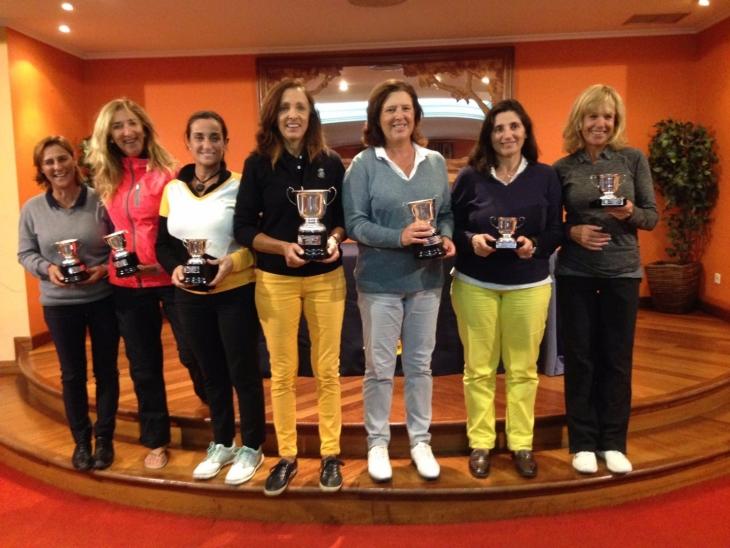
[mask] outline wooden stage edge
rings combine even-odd
[[[340,493],[324,494],[318,488],[319,465],[315,399],[310,380],[303,379],[298,399],[299,434],[303,444],[298,472],[285,495],[268,499],[262,492],[268,469],[277,462],[275,446],[267,445],[264,465],[250,482],[235,489],[224,485],[223,475],[203,483],[191,479],[192,468],[201,460],[210,435],[208,422],[197,404],[182,366],[165,363],[171,409],[176,420],[168,467],[156,473],[145,470],[142,463],[146,450],[135,441],[137,428],[133,394],[127,372],[122,370],[123,400],[115,445],[115,464],[104,472],[78,473],[69,465],[73,444],[63,417],[57,366],[52,344],[30,351],[30,341],[18,341],[18,367],[3,367],[0,371],[0,456],[7,464],[42,481],[79,494],[138,507],[207,517],[268,521],[336,523],[440,523],[478,521],[559,513],[632,501],[726,475],[730,460],[730,324],[701,312],[679,317],[642,309],[639,316],[635,358],[634,397],[628,452],[635,470],[624,476],[612,476],[601,462],[597,475],[583,476],[573,471],[565,444],[561,378],[541,378],[539,410],[535,438],[539,477],[528,481],[517,476],[507,452],[494,452],[490,477],[484,481],[470,477],[467,465],[463,402],[458,376],[435,379],[433,446],[442,469],[440,480],[429,482],[420,479],[407,457],[408,440],[403,423],[402,399],[394,402],[391,452],[394,476],[389,484],[373,484],[367,473],[362,424],[361,379],[343,377],[343,466],[344,487]]]

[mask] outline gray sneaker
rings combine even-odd
[[[239,485],[248,481],[253,477],[258,469],[262,464],[264,460],[264,456],[261,447],[254,449],[244,446],[238,451],[232,467],[229,469],[224,482],[229,485]]]
[[[215,477],[220,471],[222,467],[233,462],[238,451],[234,443],[229,447],[211,442],[208,448],[206,457],[201,463],[197,465],[193,472],[193,479],[209,479]]]

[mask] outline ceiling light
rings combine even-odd
[[[339,83],[338,87],[340,91],[344,92],[348,91],[349,87],[349,85],[347,81],[343,79],[341,79]]]
[[[710,0],[698,0],[698,5],[704,7],[708,7],[710,4]]]
[[[396,5],[405,2],[405,0],[349,0],[349,3],[355,6],[364,7],[386,7]]]
[[[70,12],[74,10],[74,5],[69,2],[63,2],[61,5],[61,9],[65,11]]]
[[[490,81],[490,78],[487,76],[486,76],[481,79],[482,84],[489,85]]]
[[[69,26],[65,24],[62,24],[58,26],[58,30],[63,33],[70,33],[71,31],[70,27]]]

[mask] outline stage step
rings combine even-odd
[[[420,479],[408,459],[393,459],[394,477],[390,484],[375,484],[368,478],[365,458],[348,458],[343,469],[345,485],[340,493],[324,494],[318,490],[319,459],[299,458],[299,471],[286,494],[270,499],[261,493],[268,469],[276,463],[275,455],[268,455],[265,464],[250,483],[234,489],[223,484],[223,476],[203,483],[191,480],[191,471],[205,452],[173,445],[169,465],[155,474],[142,468],[145,449],[134,442],[116,441],[116,462],[107,472],[79,473],[70,468],[73,446],[67,426],[25,403],[26,382],[21,375],[0,375],[0,452],[5,463],[58,487],[97,498],[141,507],[220,518],[333,523],[378,523],[457,522],[554,513],[633,500],[726,474],[730,460],[730,407],[727,403],[684,421],[675,421],[666,426],[645,429],[629,436],[629,453],[636,470],[624,476],[611,476],[602,465],[597,475],[585,477],[572,471],[569,454],[563,449],[541,450],[536,455],[540,468],[538,477],[530,481],[517,477],[508,454],[499,452],[494,458],[490,478],[478,481],[468,474],[466,456],[438,457],[442,467],[441,479],[429,483]]]
[[[712,410],[730,400],[730,325],[717,318],[700,313],[679,316],[641,310],[638,317],[633,389],[631,433],[680,422]],[[186,371],[176,359],[173,337],[166,325],[162,332],[165,349],[165,375],[175,442],[188,449],[204,449],[212,438],[207,408],[194,396]],[[460,374],[434,377],[432,444],[437,454],[460,455],[467,451],[463,389]],[[65,423],[57,359],[53,345],[49,343],[33,350],[26,348],[19,353],[18,364],[28,383],[27,401],[59,422]],[[537,451],[566,447],[562,377],[541,376],[537,399],[534,447]],[[343,425],[341,443],[343,457],[360,457],[366,454],[366,442],[362,416],[362,377],[342,377]],[[298,378],[297,414],[299,455],[313,457],[319,456],[315,383],[313,378]],[[136,404],[124,352],[120,352],[120,377],[121,391],[117,438],[132,442],[138,439]],[[391,455],[408,458],[409,446],[405,423],[402,377],[395,378],[392,417]],[[498,448],[505,449],[503,375],[498,378],[496,409],[497,413]],[[267,453],[274,454],[276,450],[269,396],[269,379],[264,381],[267,400]],[[89,387],[90,402],[94,401],[93,379]]]

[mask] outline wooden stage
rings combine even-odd
[[[397,379],[392,415],[394,480],[388,484],[374,484],[367,476],[365,434],[362,422],[362,377],[342,377],[344,487],[341,493],[325,495],[318,490],[318,450],[316,398],[313,379],[300,377],[298,387],[299,473],[284,496],[269,500],[261,493],[268,468],[276,463],[275,439],[268,405],[269,436],[265,447],[266,463],[251,482],[233,490],[223,484],[224,473],[209,482],[194,482],[190,477],[211,437],[207,409],[194,395],[185,370],[177,361],[171,334],[165,330],[166,376],[169,406],[174,426],[169,465],[155,474],[141,467],[145,450],[136,443],[137,430],[136,403],[123,352],[120,356],[121,393],[115,463],[108,471],[83,474],[70,469],[70,455],[74,447],[63,416],[58,363],[52,344],[19,353],[19,369],[0,376],[0,407],[5,418],[0,424],[0,452],[9,464],[69,490],[134,505],[187,513],[246,519],[341,522],[429,522],[466,521],[558,512],[639,498],[725,474],[730,457],[730,324],[699,312],[681,316],[640,310],[637,330],[629,454],[636,470],[625,476],[612,476],[602,466],[595,476],[580,476],[571,469],[565,438],[562,378],[541,376],[536,409],[535,448],[540,469],[536,480],[519,479],[505,450],[494,456],[490,478],[478,481],[468,474],[463,393],[460,375],[434,377],[432,444],[442,466],[442,477],[436,482],[423,482],[409,462],[401,379]],[[500,377],[497,406],[500,432],[504,425],[503,385]]]

